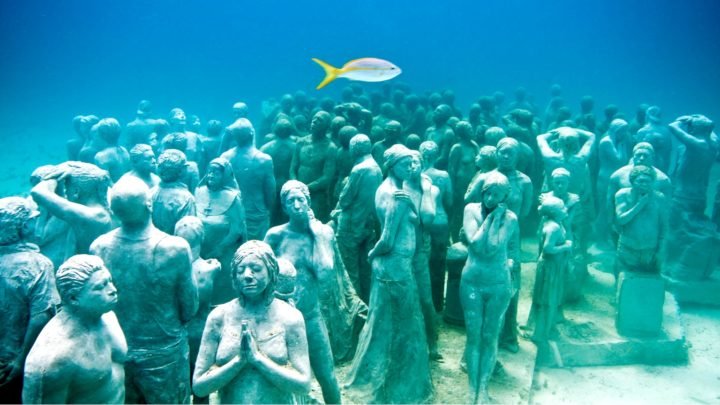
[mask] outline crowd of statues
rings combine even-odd
[[[205,403],[214,391],[222,403],[290,403],[306,401],[312,377],[318,380],[325,403],[340,403],[342,390],[357,403],[421,403],[433,400],[432,361],[444,361],[438,342],[438,322],[443,311],[460,311],[468,335],[461,367],[468,373],[468,403],[486,403],[499,349],[517,353],[519,334],[540,345],[558,338],[557,323],[563,321],[563,304],[581,299],[591,245],[617,254],[614,273],[701,279],[713,272],[714,262],[699,270],[695,264],[709,242],[717,246],[718,208],[713,218],[705,217],[710,167],[718,157],[719,144],[711,120],[701,115],[684,116],[664,125],[659,107],[642,105],[629,123],[614,105],[597,120],[592,97],[584,97],[574,118],[557,85],[543,114],[520,88],[507,108],[502,93],[481,97],[464,116],[450,91],[419,95],[401,84],[370,93],[354,84],[343,90],[340,100],[315,100],[300,92],[265,102],[257,131],[244,102],[234,104],[232,123],[206,122],[173,107],[166,119],[155,118],[149,101],[139,103],[136,118],[123,128],[115,118],[74,117],[75,138],[68,141],[68,162],[36,168],[30,179],[29,196],[0,198],[0,317],[4,330],[0,347],[0,398],[29,403],[190,403]],[[529,319],[518,319],[522,238],[538,240],[537,267]],[[336,379],[335,365],[350,362],[346,381]],[[451,267],[462,268],[455,283],[446,282]]]

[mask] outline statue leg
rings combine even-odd
[[[438,351],[437,345],[438,337],[435,308],[432,299],[432,293],[429,270],[429,258],[426,252],[416,252],[414,263],[414,274],[422,312],[424,320],[430,358],[437,360],[442,358]]]
[[[485,306],[479,289],[461,280],[460,290],[466,329],[466,343],[464,355],[468,377],[470,391],[469,394],[468,403],[477,403],[480,395],[480,369],[481,339],[482,335]]]
[[[443,310],[444,302],[445,280],[446,270],[446,261],[449,239],[449,229],[445,227],[431,234],[430,271],[433,303],[435,310],[439,312]]]
[[[319,311],[314,314],[310,314],[306,319],[306,327],[310,362],[313,373],[320,384],[323,395],[324,402],[328,404],[340,404],[341,398],[339,385],[335,376],[334,365],[334,361],[327,330]]]
[[[507,310],[504,315],[504,321],[502,325],[501,338],[500,346],[505,349],[515,354],[519,349],[518,345],[517,316],[521,271],[520,264],[517,260],[511,270],[512,276],[512,293]]]
[[[486,403],[490,403],[487,391],[490,378],[495,368],[498,349],[498,341],[501,328],[506,311],[511,300],[512,290],[506,286],[496,286],[486,289],[487,298],[485,304],[484,319],[482,323],[481,337],[481,341],[480,345],[481,349],[479,373],[479,389],[482,401]]]

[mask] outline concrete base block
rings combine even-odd
[[[655,337],[662,331],[663,308],[665,293],[665,281],[658,275],[651,275],[622,272],[618,278],[617,302],[616,328],[621,335],[636,337]]]
[[[720,272],[716,271],[708,279],[700,281],[681,281],[666,277],[667,289],[672,293],[679,304],[694,304],[701,305],[720,306]]]

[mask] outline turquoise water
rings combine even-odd
[[[261,100],[302,89],[312,96],[337,96],[347,82],[339,80],[319,92],[313,89],[323,78],[323,70],[309,59],[314,56],[338,66],[353,58],[372,56],[390,60],[404,69],[396,81],[408,84],[417,92],[454,89],[458,106],[464,110],[481,95],[503,90],[509,103],[516,86],[526,86],[541,111],[546,108],[551,84],[561,83],[567,103],[576,113],[581,95],[595,95],[598,116],[606,104],[616,103],[629,118],[641,101],[663,106],[667,120],[684,113],[703,113],[716,120],[720,119],[718,96],[720,92],[720,26],[716,22],[719,3],[713,0],[663,1],[585,1],[557,0],[546,2],[524,0],[448,1],[227,1],[122,1],[80,0],[54,1],[0,1],[0,146],[19,141],[14,135],[30,129],[37,143],[60,142],[72,135],[71,118],[78,113],[117,117],[124,124],[132,119],[138,101],[144,98],[153,101],[155,115],[163,117],[176,105],[206,121],[212,117],[228,122],[233,101],[248,101],[255,121],[260,119]],[[370,91],[381,88],[382,84],[362,84]]]

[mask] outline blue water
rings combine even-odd
[[[661,105],[668,120],[679,114],[702,113],[720,121],[720,44],[719,3],[715,0],[658,1],[508,0],[446,1],[321,1],[239,0],[217,1],[8,0],[0,2],[0,132],[0,146],[17,140],[7,136],[31,127],[36,141],[59,142],[72,135],[71,120],[74,115],[91,113],[116,117],[125,123],[132,119],[138,100],[145,98],[153,101],[155,115],[164,117],[171,108],[179,106],[203,119],[229,120],[231,103],[242,99],[250,104],[252,117],[260,119],[260,101],[300,89],[317,96],[337,96],[346,82],[339,80],[320,92],[313,89],[323,79],[323,70],[309,59],[314,56],[340,66],[349,59],[367,56],[386,58],[404,69],[398,79],[419,92],[454,88],[460,108],[465,109],[479,96],[502,90],[508,103],[516,86],[525,86],[542,111],[548,101],[550,84],[561,83],[567,102],[576,113],[581,95],[595,95],[598,116],[606,104],[615,103],[631,118],[638,103],[645,102]],[[373,90],[382,84],[363,84]]]

